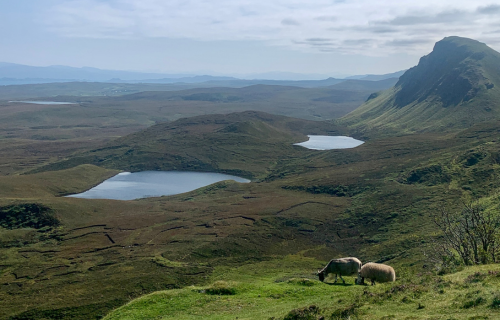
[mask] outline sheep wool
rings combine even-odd
[[[369,262],[362,266],[358,278],[357,283],[362,284],[364,283],[364,278],[370,279],[373,286],[377,282],[381,283],[386,282],[394,282],[396,279],[396,275],[394,269],[390,266],[383,264],[373,263]]]

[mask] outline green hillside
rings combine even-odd
[[[290,278],[314,278],[314,272],[333,257],[354,255],[365,261],[383,261],[396,267],[397,273],[417,274],[429,263],[421,253],[430,244],[429,237],[437,232],[431,217],[442,204],[456,210],[462,199],[479,198],[489,210],[498,210],[499,173],[498,122],[482,123],[452,136],[432,133],[372,139],[354,149],[323,151],[308,150],[291,144],[305,139],[303,134],[318,133],[337,134],[339,129],[331,124],[251,112],[223,115],[210,115],[184,119],[154,126],[149,129],[119,139],[101,148],[79,154],[44,168],[52,170],[34,174],[0,177],[0,209],[4,212],[20,212],[28,218],[34,215],[30,208],[43,208],[57,219],[57,227],[0,229],[0,284],[0,296],[8,307],[1,310],[0,317],[15,319],[82,319],[97,318],[135,298],[158,290],[177,289],[187,298],[178,302],[183,305],[195,299],[188,286],[194,285],[202,289],[217,280],[232,280],[243,295],[257,295],[252,303],[260,305],[259,295],[283,298],[283,304],[267,303],[274,306],[265,313],[279,318],[288,310],[314,302],[322,308],[334,308],[318,301],[328,297],[329,285],[313,285],[310,293],[302,296],[301,283],[289,283]],[[204,170],[205,166],[218,171],[239,173],[254,178],[251,184],[223,182],[180,195],[130,201],[94,200],[59,197],[65,194],[84,191],[115,172],[82,163],[93,163],[115,169],[173,169]],[[273,260],[261,271],[269,275],[258,279],[266,293],[250,287],[240,278],[225,277],[232,269]],[[307,258],[303,262],[293,261],[297,268],[284,275],[289,255]],[[242,305],[237,295],[235,300],[225,302],[226,311]],[[338,292],[346,304],[354,296]],[[412,298],[412,309],[425,302]],[[175,304],[176,314],[183,314],[182,308]]]
[[[0,87],[0,154],[0,175],[21,173],[42,165],[65,158],[77,151],[94,149],[112,140],[147,128],[158,123],[196,116],[211,114],[226,114],[251,110],[311,120],[321,121],[338,118],[345,115],[359,106],[374,92],[384,88],[389,88],[395,83],[394,79],[379,81],[346,81],[339,87],[306,88],[264,85],[258,85],[242,88],[201,88],[186,90],[163,92],[161,87],[146,84],[128,88],[102,83],[71,83]],[[2,91],[11,89],[23,93],[30,94],[38,100],[70,101],[76,104],[56,105],[42,105],[4,101],[11,100],[9,94]],[[80,89],[92,89],[88,94],[105,96],[78,96],[73,90]],[[62,89],[58,92],[52,91],[52,87]],[[58,93],[65,95],[53,97]]]
[[[262,109],[281,101],[273,111],[285,110],[290,101],[289,113],[303,113],[313,100],[325,107],[343,95],[333,87],[311,89],[264,86],[235,89],[196,89],[180,92],[145,92],[123,97],[94,98],[64,107],[65,115],[51,107],[1,105],[6,116],[34,124],[12,127],[16,122],[5,120],[4,154],[0,166],[0,184],[0,317],[11,320],[32,319],[195,319],[300,319],[293,314],[310,315],[309,319],[461,319],[496,319],[500,302],[498,265],[442,267],[429,257],[441,235],[433,219],[443,207],[455,214],[472,200],[496,217],[500,209],[500,119],[496,119],[498,83],[493,67],[499,54],[475,41],[453,37],[437,43],[435,50],[401,78],[392,90],[372,95],[365,105],[345,118],[346,128],[336,121],[314,121],[255,111],[233,112],[233,108],[253,105]],[[62,195],[82,192],[120,171],[175,170],[228,172],[253,179],[245,185],[227,180],[183,194],[130,201],[68,198]],[[350,276],[345,286],[318,282],[314,273],[332,258],[354,255],[364,262],[384,262],[396,268],[397,282],[373,287],[354,286]],[[365,143],[353,149],[318,151],[292,145],[305,140],[307,134],[345,135],[362,136]],[[152,124],[167,102],[175,121],[158,123],[140,131],[136,119]],[[56,130],[52,141],[29,139],[33,130]],[[91,118],[93,127],[81,127],[85,119],[72,117],[75,113]],[[45,125],[57,118],[57,127],[34,126],[40,120]],[[358,82],[345,82],[344,86],[357,87]],[[75,136],[61,136],[63,128]],[[61,128],[71,118],[71,127]],[[195,117],[181,117],[183,111]]]
[[[394,88],[371,96],[367,102],[357,109],[344,117],[345,123],[358,128],[382,130],[388,132],[406,132],[439,131],[454,129],[466,128],[482,121],[500,118],[500,71],[498,67],[500,63],[500,54],[484,44],[474,40],[457,37],[448,37],[436,43],[433,51],[428,55],[421,58],[418,65],[410,69],[401,76]]]
[[[315,260],[301,256],[289,256],[282,260],[248,264],[241,267],[216,270],[211,278],[211,284],[204,286],[192,286],[181,289],[155,292],[132,301],[107,315],[104,320],[126,320],[171,319],[188,320],[201,318],[210,320],[231,319],[315,320],[322,319],[334,320],[355,319],[361,320],[384,319],[454,319],[458,320],[475,319],[495,319],[500,318],[499,265],[486,265],[478,267],[470,267],[454,275],[437,276],[427,271],[417,276],[402,272],[396,284],[380,284],[374,287],[354,286],[352,277],[346,277],[346,285],[320,282],[310,273],[310,266],[316,264]]]
[[[325,122],[318,122],[268,114],[262,112],[249,111],[224,115],[211,115],[180,119],[175,121],[155,125],[147,129],[115,140],[97,149],[74,155],[71,158],[42,167],[36,171],[63,169],[86,163],[104,167],[132,171],[155,170],[179,170],[224,172],[252,178],[265,176],[276,167],[278,160],[295,158],[304,152],[303,148],[295,147],[292,143],[307,141],[306,134],[328,134],[333,135],[343,133],[347,129]]]

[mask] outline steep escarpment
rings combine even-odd
[[[392,131],[407,131],[411,132],[426,131],[437,131],[453,129],[466,128],[476,123],[500,117],[500,54],[483,43],[469,39],[457,37],[448,37],[436,43],[433,51],[428,55],[421,58],[419,64],[405,72],[394,87],[377,95],[373,95],[366,103],[345,117],[344,121],[353,126],[365,128],[376,128]]]

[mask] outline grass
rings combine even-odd
[[[341,291],[339,286],[330,286],[322,285],[316,280],[298,281],[293,277],[300,276],[314,277],[310,265],[318,266],[319,263],[311,259],[289,257],[285,259],[251,264],[240,267],[220,267],[215,270],[210,280],[213,284],[203,287],[191,287],[178,290],[159,292],[139,299],[119,309],[105,319],[150,319],[154,318],[163,319],[193,319],[202,316],[206,319],[233,319],[237,317],[241,319],[266,319],[274,315],[293,309],[294,307],[312,303],[324,295],[331,295]],[[230,288],[232,294],[215,295],[210,292],[211,288],[221,286],[221,282]],[[314,285],[309,285],[309,281]]]
[[[180,195],[131,201],[95,200],[66,198],[61,195],[85,190],[119,171],[86,164],[63,170],[0,177],[0,207],[34,203],[50,208],[61,225],[49,232],[39,232],[34,229],[0,230],[0,296],[5,307],[0,309],[0,317],[83,319],[97,317],[130,300],[160,290],[168,289],[192,299],[203,299],[206,310],[224,310],[214,298],[225,302],[228,312],[239,309],[230,302],[245,298],[256,305],[247,306],[257,314],[266,310],[261,304],[269,306],[266,316],[282,318],[292,310],[317,306],[322,315],[353,313],[354,309],[369,312],[368,305],[381,303],[399,312],[396,316],[418,312],[430,313],[432,304],[415,296],[390,293],[400,299],[393,305],[383,295],[391,286],[378,286],[363,297],[362,291],[351,296],[335,286],[324,285],[314,280],[313,273],[330,258],[355,255],[363,261],[383,261],[396,267],[399,273],[418,274],[425,263],[422,251],[436,230],[429,216],[442,205],[458,206],[461,198],[479,196],[490,211],[498,207],[498,125],[493,122],[476,126],[457,134],[422,134],[380,138],[372,135],[360,148],[317,152],[289,145],[312,128],[331,133],[339,127],[329,124],[290,119],[254,113],[254,118],[247,115],[243,122],[241,114],[220,118],[208,116],[160,125],[93,150],[113,169],[128,162],[148,166],[159,164],[166,166],[188,156],[199,164],[247,173],[255,178],[252,184],[223,182]],[[469,314],[494,304],[494,296],[479,295],[487,301],[466,310],[463,306],[480,296],[458,297],[457,308]],[[343,302],[327,303],[321,287],[343,296]],[[206,295],[211,286],[234,295]],[[254,284],[262,285],[268,293],[265,297]],[[373,309],[382,317],[389,317],[382,309]],[[367,303],[358,308],[356,296]],[[81,158],[80,153],[65,160]],[[300,254],[301,258],[281,258]],[[255,274],[244,271],[250,266]],[[420,283],[410,283],[416,286],[428,286]],[[301,298],[302,288],[308,294]],[[171,146],[164,141],[175,141]]]
[[[119,319],[195,319],[201,316],[205,319],[304,319],[318,319],[321,315],[327,319],[340,319],[347,316],[356,319],[469,319],[482,316],[492,319],[497,316],[498,292],[500,265],[490,265],[470,267],[459,273],[443,276],[437,276],[429,274],[403,274],[395,283],[379,284],[375,286],[355,286],[351,276],[345,285],[319,282],[312,273],[319,262],[313,259],[295,255],[279,259],[236,267],[215,269],[210,281],[214,284],[207,286],[193,286],[182,289],[162,291],[136,299],[106,316],[106,320]],[[225,288],[231,288],[231,294],[212,295],[208,290],[214,286],[221,286],[221,282]],[[489,270],[481,281],[472,283],[467,280],[470,275],[485,270]]]
[[[307,140],[304,132],[330,133],[342,132],[344,128],[327,123],[296,119],[259,112],[250,111],[226,115],[214,115],[189,118],[153,126],[148,129],[114,141],[96,149],[76,155],[67,160],[59,161],[38,169],[38,171],[47,170],[58,170],[85,163],[90,163],[105,167],[130,171],[161,170],[215,171],[253,178],[267,175],[271,165],[281,159],[293,158],[309,152],[305,149],[293,146],[294,142]]]
[[[0,110],[2,114],[0,122],[0,176],[24,173],[43,165],[68,158],[74,153],[98,148],[109,141],[147,128],[157,123],[171,121],[194,116],[258,110],[313,120],[326,120],[343,116],[361,104],[372,91],[371,87],[361,88],[308,88],[273,86],[255,86],[240,89],[222,88],[161,92],[163,90],[181,90],[175,86],[138,84],[66,83],[47,84],[0,87]],[[49,100],[76,102],[72,105],[41,105],[17,103],[8,103],[9,100],[20,99],[24,96]],[[235,96],[239,98],[233,101],[218,101],[190,100],[185,98],[195,95]]]
[[[343,312],[355,303],[354,297],[345,297],[345,305],[325,305],[312,274],[330,258],[355,255],[363,261],[382,261],[411,272],[418,272],[425,263],[422,252],[435,230],[428,216],[441,205],[473,192],[460,187],[466,182],[481,196],[489,208],[497,206],[494,194],[496,180],[483,177],[475,182],[468,182],[478,172],[489,172],[493,178],[497,171],[494,160],[497,154],[496,127],[485,125],[454,136],[445,137],[429,134],[370,140],[357,149],[317,152],[297,148],[295,157],[285,157],[268,164],[268,175],[251,184],[223,182],[184,194],[136,201],[91,200],[59,197],[70,192],[80,192],[118,171],[85,165],[61,171],[48,171],[35,174],[1,177],[0,206],[34,202],[50,208],[62,225],[45,235],[32,229],[0,230],[2,266],[0,276],[2,299],[8,307],[2,308],[0,317],[46,318],[48,314],[73,314],[78,309],[82,319],[105,312],[130,299],[167,288],[178,290],[192,298],[210,299],[217,296],[182,290],[192,285],[204,291],[217,281],[225,281],[236,294],[222,296],[220,301],[249,299],[261,307],[262,292],[252,286],[253,281],[262,284],[270,294],[276,294],[266,316],[283,317],[293,309],[315,305],[325,312]],[[425,175],[446,174],[452,178],[449,182],[429,178],[406,184],[403,180],[419,168],[435,165],[441,163],[442,171],[425,171]],[[486,156],[469,166],[470,151],[481,146]],[[420,300],[402,311],[430,310],[428,302]],[[280,257],[299,253],[305,258],[281,263]],[[235,167],[260,174],[252,169],[253,160]],[[493,297],[483,297],[488,301],[476,308],[462,309],[470,312],[493,303]],[[231,129],[253,130],[266,127],[236,127],[229,125]],[[308,290],[308,298],[297,297],[303,289]],[[245,272],[249,264],[254,266],[255,274]],[[460,306],[477,298],[460,299]],[[416,298],[400,296],[408,303]],[[252,307],[257,314],[262,308]]]
[[[239,89],[196,89],[180,92],[148,92],[118,97],[72,97],[79,105],[52,106],[0,103],[3,117],[0,121],[0,208],[26,208],[30,203],[48,209],[60,224],[51,228],[25,228],[30,225],[16,223],[14,229],[0,228],[0,318],[21,319],[97,319],[116,308],[107,318],[134,319],[168,318],[245,319],[343,318],[376,319],[473,319],[496,318],[500,304],[498,265],[470,267],[442,276],[433,275],[423,254],[437,231],[430,216],[441,207],[458,208],[462,200],[477,199],[491,212],[499,209],[500,171],[499,122],[460,121],[463,114],[451,106],[430,118],[410,116],[402,126],[392,126],[401,109],[378,117],[379,108],[355,111],[366,127],[353,129],[367,143],[349,150],[313,151],[290,145],[305,139],[305,134],[346,134],[350,131],[334,122],[320,122],[288,118],[256,112],[195,117],[157,125],[138,132],[158,121],[175,120],[184,116],[258,109],[316,120],[336,117],[355,107],[368,91],[346,92],[332,87],[311,89],[263,86]],[[253,179],[253,184],[222,182],[180,195],[129,201],[75,199],[61,196],[83,191],[122,170],[143,170],[147,169],[210,170],[240,174]],[[332,257],[357,256],[363,261],[380,261],[396,267],[398,282],[368,287],[319,283],[313,274]],[[438,131],[414,134],[413,124],[437,119],[447,114]],[[490,114],[495,107],[478,95],[467,107],[483,106],[478,115]],[[83,88],[68,83],[73,95],[103,89],[91,84]],[[370,98],[366,107],[391,100],[391,91]],[[468,129],[457,131],[446,127],[448,121],[458,121]],[[486,77],[496,83],[489,93],[497,92],[498,82],[493,74]],[[371,129],[383,123],[388,125],[380,131]]]

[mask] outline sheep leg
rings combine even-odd
[[[375,285],[375,280],[371,279],[371,284],[372,286]]]
[[[339,274],[340,278],[343,282],[344,285],[345,283],[345,281],[342,277],[340,272]]]
[[[337,274],[335,274],[335,279],[334,283],[338,282],[337,281]]]

